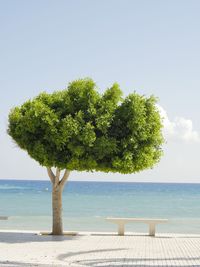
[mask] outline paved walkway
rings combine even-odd
[[[72,237],[63,237],[41,236],[31,233],[12,233],[0,232],[0,266],[12,267],[25,266],[51,266],[90,267],[123,266],[160,266],[168,266],[200,267],[200,236],[160,234],[156,237],[151,237],[143,235],[134,235],[120,236],[104,234],[85,234]]]

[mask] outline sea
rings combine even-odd
[[[164,233],[177,233],[200,234],[200,184],[149,183],[102,182],[70,181],[65,187],[63,194],[63,222],[65,231],[94,231],[113,232],[117,230],[117,226],[107,221],[106,217],[123,217],[164,218],[169,219],[168,223],[164,223],[157,226],[157,231]],[[52,223],[51,194],[51,183],[47,181],[13,180],[0,180],[0,216],[9,216],[7,221],[0,220],[0,229],[19,230],[39,230],[50,231]],[[136,232],[148,232],[147,225],[139,223],[129,223],[126,228],[127,231]]]

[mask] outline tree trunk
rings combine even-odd
[[[56,186],[53,185],[52,192],[52,200],[53,218],[53,224],[52,235],[62,235],[63,233],[62,213],[62,187],[58,185]]]
[[[60,178],[61,170],[58,168],[56,168],[56,172],[55,175],[50,167],[47,167],[47,172],[51,181],[52,185],[52,200],[53,220],[53,224],[52,235],[62,235],[63,233],[62,214],[62,194],[64,187],[64,186],[68,179],[70,173],[66,168],[63,175],[61,179]]]

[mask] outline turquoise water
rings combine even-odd
[[[123,183],[101,182],[69,182],[65,188],[63,195],[63,207],[64,229],[67,230],[104,231],[116,231],[116,226],[104,220],[107,216],[125,217],[150,217],[169,218],[169,223],[157,226],[160,232],[187,233],[196,233],[200,234],[200,184],[172,184],[150,183]],[[49,181],[36,181],[0,180],[0,215],[5,215],[9,216],[9,220],[5,221],[0,221],[0,229],[46,230],[51,230],[51,185]],[[147,231],[147,226],[140,224],[128,224],[127,231]]]

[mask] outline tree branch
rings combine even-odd
[[[49,167],[47,167],[47,169],[48,175],[53,185],[55,182],[55,176],[51,168]]]
[[[58,185],[59,183],[60,173],[60,169],[58,168],[56,168],[56,172],[55,181],[55,185]]]
[[[59,185],[63,188],[69,176],[70,173],[71,172],[66,169],[61,180],[60,179]]]

